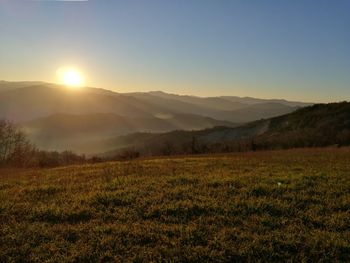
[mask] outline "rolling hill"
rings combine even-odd
[[[8,119],[20,125],[29,136],[33,142],[41,148],[48,150],[61,150],[68,149],[80,152],[84,149],[89,152],[93,150],[110,150],[111,143],[104,147],[100,147],[100,143],[115,137],[132,133],[161,133],[182,130],[186,131],[213,128],[217,126],[226,126],[231,127],[258,120],[279,116],[293,111],[309,104],[282,100],[269,100],[250,98],[228,97],[199,97],[170,94],[159,91],[140,93],[119,93],[109,90],[87,87],[76,90],[72,90],[60,85],[41,82],[12,82],[0,81],[0,119]],[[97,147],[89,147],[97,141]]]
[[[252,105],[262,103],[277,103],[282,104],[287,106],[296,107],[303,107],[308,106],[313,104],[314,103],[309,103],[293,101],[289,101],[282,99],[263,99],[248,97],[227,96],[222,96],[219,98],[223,98],[232,102],[236,102],[245,104],[246,105]]]
[[[59,113],[78,114],[101,113],[116,113],[121,115],[137,117],[138,116],[149,117],[155,114],[162,113],[170,113],[158,107],[131,97],[113,93],[108,95],[104,92],[90,88],[78,90],[70,90],[59,86],[49,87],[46,85],[36,85],[22,88],[8,90],[0,93],[0,118],[6,118],[17,122],[22,121],[27,121],[32,119],[46,117],[53,114]]]
[[[151,117],[172,114],[193,114],[236,123],[241,123],[248,122],[264,118],[269,118],[294,111],[296,108],[308,105],[304,103],[299,103],[287,102],[282,100],[276,101],[256,99],[256,103],[249,102],[245,99],[234,103],[230,98],[219,97],[205,98],[190,96],[182,96],[160,92],[138,93],[127,93],[123,94],[107,90],[87,87],[79,90],[69,90],[63,86],[39,82],[8,82],[2,81],[0,84],[0,118],[5,118],[17,122],[22,122],[45,117],[58,113],[75,114],[108,113],[112,113],[128,117]]]
[[[20,125],[22,129],[35,144],[42,149],[53,150],[73,150],[77,152],[89,152],[93,150],[84,148],[84,151],[81,150],[81,147],[90,141],[101,140],[130,133],[141,132],[164,132],[174,130],[198,130],[211,127],[224,125],[233,127],[235,124],[225,121],[220,121],[207,117],[197,115],[185,114],[166,115],[157,117],[126,117],[111,113],[94,113],[92,114],[75,115],[69,114],[57,114],[27,122],[21,123]]]
[[[350,145],[350,102],[343,102],[341,103],[318,104],[300,109],[292,113],[277,117],[253,122],[237,127],[218,127],[197,131],[173,131],[168,133],[154,134],[137,133],[108,140],[99,145],[112,149],[110,145],[116,145],[115,149],[106,153],[106,155],[114,155],[126,149],[133,149],[145,155],[161,155],[167,153],[176,154],[196,152],[238,151],[268,149],[275,149],[301,147],[308,147],[334,145]]]
[[[190,112],[211,117],[217,119],[230,121],[236,123],[244,123],[266,118],[270,118],[292,112],[301,107],[309,106],[311,103],[292,102],[281,100],[267,100],[250,98],[228,97],[212,97],[204,98],[200,97],[169,94],[159,91],[144,93],[129,93],[129,95],[139,99],[167,109],[174,112]]]

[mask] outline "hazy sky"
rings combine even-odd
[[[83,71],[87,85],[115,90],[121,92],[159,90],[176,93],[200,95],[230,95],[293,99],[307,101],[332,101],[350,99],[350,1],[334,0],[278,0],[274,1],[224,0],[94,0],[77,2],[61,1],[0,0],[0,80],[38,80],[57,82],[56,70],[63,66],[74,66]]]

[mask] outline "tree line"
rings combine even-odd
[[[23,132],[11,122],[6,120],[0,120],[0,167],[51,167],[74,164],[82,164],[97,160],[88,159],[83,155],[78,155],[72,152],[68,151],[59,152],[55,151],[50,152],[37,149],[27,138]]]

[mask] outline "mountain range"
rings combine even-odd
[[[132,133],[142,132],[153,133],[159,133],[177,130],[199,130],[211,128],[218,126],[235,127],[253,121],[270,118],[289,113],[312,104],[308,103],[271,99],[261,99],[246,97],[225,96],[217,97],[201,97],[170,94],[159,91],[132,93],[119,93],[108,90],[87,87],[75,90],[60,85],[41,82],[14,82],[0,81],[0,119],[8,119],[18,124],[38,147],[47,150],[60,150],[67,149],[82,152],[81,146],[91,141],[102,141]],[[89,148],[89,152],[95,150]]]

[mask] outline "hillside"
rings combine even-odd
[[[30,87],[28,86],[43,85],[51,85],[46,83],[37,81],[26,81],[16,82],[12,82],[1,80],[0,81],[0,92],[16,89],[21,88]]]
[[[228,97],[200,97],[171,94],[162,92],[128,93],[118,93],[113,91],[88,87],[75,90],[59,85],[41,82],[12,82],[0,81],[0,119],[7,119],[18,124],[39,148],[49,150],[63,150],[67,149],[79,152],[94,153],[109,151],[118,145],[106,143],[110,139],[119,136],[134,133],[160,133],[183,130],[185,131],[212,128],[218,126],[226,126],[230,127],[257,120],[269,118],[292,112],[308,104],[281,100],[267,100],[250,98]],[[143,141],[135,139],[134,144],[146,145]],[[164,141],[160,140],[155,145]],[[173,137],[171,142],[175,143]]]
[[[252,99],[254,98],[247,99],[236,97],[201,97],[170,94],[158,91],[157,92],[141,93],[129,93],[129,95],[139,99],[144,100],[172,111],[181,112],[191,112],[195,114],[204,115],[217,119],[230,121],[236,123],[244,123],[261,119],[274,117],[295,111],[296,109],[310,105],[311,104],[305,103],[292,102],[281,100],[274,100]],[[236,98],[235,102],[232,98]]]
[[[9,90],[0,93],[0,118],[5,118],[16,121],[26,121],[38,118],[46,117],[53,114],[59,113],[78,114],[101,113],[115,113],[121,115],[136,117],[142,116],[143,117],[150,116],[161,113],[165,114],[169,112],[148,103],[140,101],[132,97],[125,96],[115,93],[111,94],[94,89],[89,88],[78,90],[70,90],[61,86],[48,87],[47,85],[36,85],[27,87]]]
[[[288,147],[292,146],[299,147],[322,146],[335,144],[342,145],[350,145],[350,102],[341,102],[343,103],[319,104],[304,108],[290,114],[271,119],[268,132],[260,135],[256,139],[256,143],[262,147],[266,144],[271,145],[276,145],[279,147]]]
[[[229,155],[139,160],[36,170],[0,170],[0,262],[155,262],[159,261],[194,262],[350,262],[349,216],[350,208],[350,148],[324,148],[233,154]]]
[[[101,140],[130,133],[141,132],[165,132],[173,130],[197,130],[219,126],[235,126],[233,123],[215,120],[211,118],[188,114],[171,114],[155,117],[126,117],[110,113],[96,113],[94,114],[73,115],[71,114],[55,114],[48,117],[33,120],[33,121],[21,123],[20,126],[30,139],[33,142],[41,149],[56,150],[71,150],[85,153],[96,152],[96,146],[90,146],[91,141]]]
[[[223,110],[234,110],[250,105],[258,104],[263,103],[277,103],[293,107],[302,107],[307,106],[313,103],[298,102],[294,101],[289,101],[281,99],[263,99],[248,97],[228,96],[206,97],[200,97],[184,95],[171,94],[160,91],[154,91],[148,93],[155,96],[163,98],[168,98],[190,103],[201,105],[210,105],[215,108]]]
[[[107,90],[87,87],[77,90],[70,90],[63,86],[40,82],[8,82],[2,81],[0,84],[0,118],[5,118],[17,122],[23,122],[45,117],[59,113],[73,114],[112,113],[127,117],[147,117],[160,116],[170,114],[192,114],[235,123],[243,123],[260,119],[272,117],[291,112],[297,108],[308,105],[304,103],[294,103],[281,100],[272,102],[269,100],[262,100],[256,99],[256,103],[242,101],[234,102],[222,97],[213,97],[205,98],[190,96],[182,96],[160,92],[138,93],[118,93]]]
[[[247,106],[243,108],[232,111],[224,111],[220,113],[220,116],[216,116],[221,119],[235,120],[236,123],[245,123],[263,119],[271,118],[282,115],[290,113],[298,109],[300,107],[293,107],[278,103],[274,102],[267,102],[265,103],[260,103],[252,105]]]
[[[227,96],[226,96],[222,96],[219,98],[223,98],[229,101],[237,103],[242,103],[246,105],[252,105],[262,103],[277,103],[282,104],[287,106],[296,107],[303,107],[312,105],[313,103],[300,102],[294,101],[289,101],[282,99],[263,99],[248,97]]]
[[[243,108],[248,105],[247,104],[240,102],[232,102],[229,100],[224,99],[226,98],[214,97],[198,97],[194,96],[182,95],[171,94],[159,91],[154,91],[147,94],[149,94],[156,97],[166,99],[170,99],[199,106],[202,107],[210,107],[208,108],[224,111],[230,111],[242,108]]]
[[[341,103],[319,104],[300,109],[292,113],[277,117],[253,122],[248,124],[233,128],[225,127],[219,127],[198,131],[189,132],[183,131],[177,131],[161,134],[151,134],[145,137],[144,134],[135,134],[118,138],[104,142],[104,145],[115,145],[115,150],[107,152],[107,155],[112,155],[125,148],[132,148],[146,155],[176,154],[196,152],[211,152],[257,150],[262,149],[274,149],[300,147],[325,146],[338,144],[341,145],[350,145],[350,102],[343,102]]]

